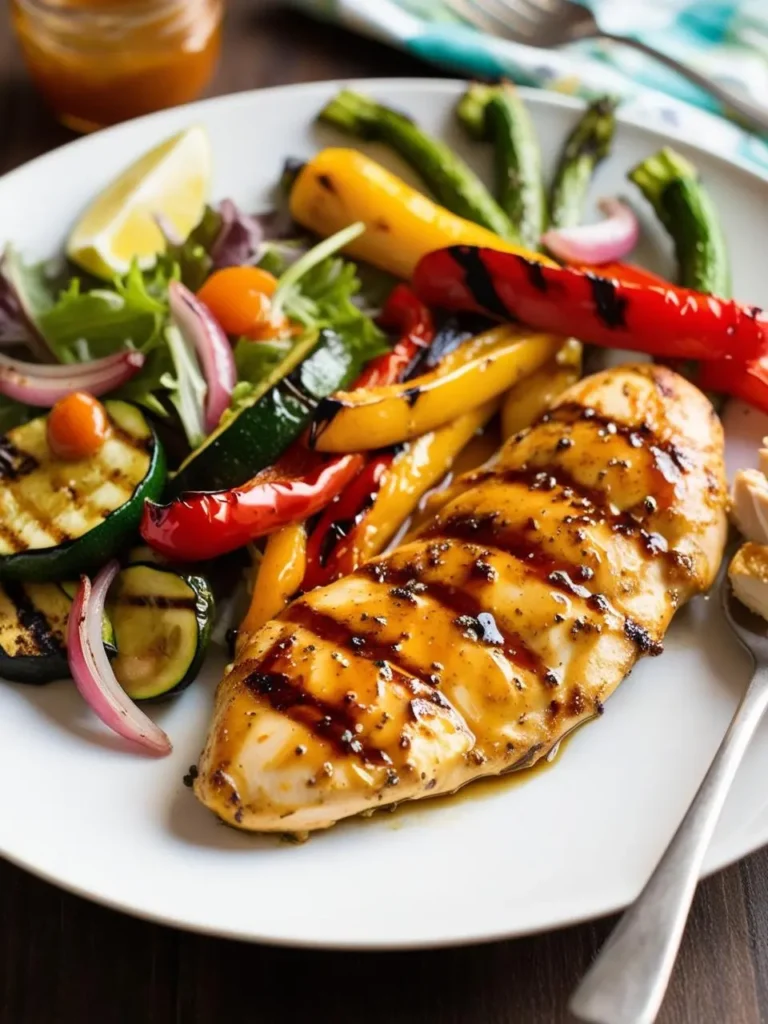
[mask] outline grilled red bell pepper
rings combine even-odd
[[[307,569],[302,589],[308,590],[331,581],[339,575],[335,567],[339,548],[347,531],[373,502],[392,458],[392,454],[373,455],[360,474],[325,512],[310,536],[307,549]],[[378,357],[369,364],[356,381],[354,387],[373,387],[396,382],[404,376],[418,352],[430,344],[434,337],[434,324],[430,311],[406,284],[397,284],[391,293],[379,318],[379,323],[384,327],[398,331],[401,335],[392,350]]]
[[[384,328],[398,331],[400,337],[392,349],[372,360],[355,381],[354,388],[381,386],[398,381],[407,370],[418,351],[430,344],[434,336],[434,324],[429,310],[407,285],[400,283],[395,286],[383,308],[378,322]]]
[[[428,304],[454,310],[478,311],[502,320],[517,320],[537,329],[575,337],[598,345],[638,351],[662,357],[705,360],[734,358],[743,362],[756,357],[768,346],[768,316],[759,309],[667,285],[632,284],[570,268],[545,266],[521,256],[483,248],[456,246],[426,254],[416,267],[413,280],[414,291]]]
[[[302,586],[302,590],[309,590],[330,582],[345,573],[337,571],[339,550],[348,534],[359,522],[362,517],[375,500],[384,477],[393,459],[391,452],[373,456],[359,474],[332,503],[327,506],[309,539],[307,547],[307,567]]]
[[[762,411],[768,413],[768,351],[762,356],[742,364],[734,360],[711,361],[701,364],[696,382],[701,389],[737,398]]]
[[[159,505],[149,501],[145,503],[140,529],[141,536],[147,544],[171,559],[189,561],[213,558],[234,550],[291,522],[311,516],[322,510],[359,472],[364,462],[362,455],[346,455],[323,459],[295,444],[274,466],[266,468],[240,487],[216,492],[189,492],[167,505]]]

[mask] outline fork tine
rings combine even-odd
[[[523,5],[524,0],[512,0],[502,3],[497,0],[473,0],[476,9],[481,10],[487,19],[494,22],[494,33],[513,39],[530,36],[537,28],[539,21],[538,14],[527,10]]]
[[[531,6],[524,14],[523,3],[535,4],[538,0],[445,0],[446,5],[463,20],[484,32],[516,42],[529,44],[536,34],[540,24],[541,11]],[[520,6],[520,10],[512,10],[512,3]]]
[[[536,0],[474,0],[478,5],[483,7],[499,21],[507,24],[509,28],[514,28],[514,19],[518,16],[530,21],[540,19],[542,12]]]
[[[464,21],[476,28],[495,35],[499,29],[499,23],[482,12],[476,5],[475,0],[444,0],[446,6]]]

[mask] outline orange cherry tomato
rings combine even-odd
[[[207,305],[213,315],[227,334],[245,336],[257,341],[265,337],[265,325],[270,325],[271,305],[269,299],[278,284],[273,275],[257,267],[244,266],[225,268],[213,273],[198,291],[198,298]]]
[[[109,421],[105,408],[95,397],[85,392],[74,392],[56,402],[49,414],[47,424],[47,438],[49,447],[56,457],[67,460],[78,460],[86,458],[96,453],[109,435]]]

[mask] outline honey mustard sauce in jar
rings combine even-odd
[[[187,102],[199,95],[212,77],[220,50],[223,0],[11,0],[13,21],[30,75],[60,120],[77,131],[89,131],[157,110]]]

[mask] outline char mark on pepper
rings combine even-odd
[[[461,268],[464,272],[465,282],[478,304],[490,313],[504,320],[511,320],[511,313],[502,301],[497,292],[491,276],[481,257],[481,250],[467,246],[452,246],[448,251],[453,259]]]
[[[623,328],[627,327],[625,316],[628,300],[620,295],[618,282],[589,273],[586,274],[590,283],[596,314],[605,326],[609,328]]]
[[[327,397],[320,400],[316,408],[309,435],[309,447],[314,448],[319,438],[343,407],[343,403],[337,399],[331,397]]]
[[[546,293],[549,287],[547,282],[542,264],[538,262],[530,260],[522,256],[517,258],[525,270],[528,277],[529,282],[533,288],[542,293]]]

